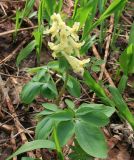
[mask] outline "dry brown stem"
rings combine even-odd
[[[27,39],[26,39],[22,41],[13,52],[8,55],[7,57],[0,61],[0,65],[1,65],[6,62],[8,61],[17,54],[17,53],[23,46],[27,41]]]
[[[26,142],[28,142],[27,138],[24,132],[24,129],[20,122],[15,110],[13,105],[12,104],[11,100],[8,94],[8,89],[4,87],[4,83],[1,77],[0,76],[0,81],[1,87],[0,85],[2,92],[3,90],[4,100],[5,98],[5,103],[6,103],[9,110],[14,120],[15,128],[16,126],[17,130],[19,133],[23,144]],[[28,156],[35,158],[34,154],[31,150],[31,152],[28,152]]]

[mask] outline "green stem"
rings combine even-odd
[[[56,105],[58,106],[60,103],[62,97],[65,91],[66,85],[67,87],[68,77],[68,72],[66,72],[65,75],[65,79],[63,87],[62,87],[58,96],[55,102]]]
[[[53,131],[53,135],[56,147],[57,152],[58,154],[59,160],[64,160],[64,158],[60,145],[57,135],[56,126]]]

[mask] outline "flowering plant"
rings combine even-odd
[[[82,75],[83,75],[84,71],[84,65],[90,61],[90,58],[82,60],[77,59],[80,58],[80,50],[82,46],[83,46],[85,42],[79,42],[79,37],[77,33],[79,28],[80,23],[76,21],[72,27],[72,28],[66,25],[61,18],[60,14],[58,14],[54,13],[51,17],[52,24],[50,29],[44,32],[46,34],[51,34],[51,40],[55,42],[51,43],[53,42],[48,42],[48,45],[53,52],[52,55],[55,58],[57,58],[61,56],[64,56],[68,62],[71,66],[74,72],[79,74]]]

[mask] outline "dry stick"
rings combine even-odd
[[[9,132],[11,132],[13,129],[14,128],[10,125],[4,124],[0,122],[0,128],[1,128]]]
[[[110,21],[110,27],[108,33],[110,33],[106,40],[107,40],[105,51],[104,60],[104,64],[102,64],[101,68],[101,72],[99,76],[99,80],[102,80],[105,68],[108,56],[109,56],[109,51],[110,43],[112,35],[113,27],[114,29],[114,16],[111,16]]]
[[[1,75],[8,77],[11,77],[21,79],[30,80],[30,79],[22,76],[18,76],[7,74],[0,72],[0,76]]]
[[[8,94],[8,92],[6,88],[2,87],[4,83],[3,82],[2,78],[0,77],[1,84],[0,82],[2,90],[4,95],[5,101],[8,107],[8,108],[14,119],[14,122],[17,129],[20,134],[22,141],[23,145],[25,142],[28,142],[27,138],[24,132],[24,130],[20,122],[18,117],[17,116],[17,115],[13,106],[10,98]],[[31,150],[31,152],[28,152],[28,156],[35,158],[34,154]]]
[[[108,81],[111,86],[115,87],[115,85],[107,70],[105,67],[104,73]],[[92,48],[93,54],[94,54],[96,58],[101,59],[100,55],[97,50],[94,44]]]
[[[106,73],[106,69],[105,68],[108,56],[109,56],[109,49],[112,36],[112,32],[114,27],[114,17],[113,14],[110,18],[110,27],[108,31],[108,33],[110,33],[106,39],[107,43],[106,41],[106,45],[104,57],[104,62],[101,66],[101,70],[98,80],[102,80],[104,72]],[[94,93],[92,99],[92,103],[95,99],[96,94]],[[112,84],[114,86],[115,86],[113,82]]]
[[[7,14],[5,10],[3,4],[2,6],[2,2],[0,2],[1,9],[3,10],[5,16],[7,16]]]
[[[11,34],[15,32],[17,31],[15,29],[12,30],[8,31],[7,31],[0,33],[0,37],[3,36],[8,35],[6,34]],[[30,30],[38,27],[39,26],[34,26],[30,27],[18,29],[17,32],[22,31]]]
[[[7,56],[7,57],[0,61],[0,65],[8,61],[14,56],[15,56],[20,49],[20,48],[24,47],[23,46],[27,41],[27,39],[26,39],[22,41],[14,51]]]
[[[132,22],[123,15],[121,16],[123,20],[125,20],[127,24],[132,25]]]
[[[4,117],[4,114],[2,112],[2,107],[0,103],[0,119]],[[1,99],[3,98],[1,98],[0,101],[3,101]],[[0,89],[0,91],[1,91],[1,90]]]
[[[13,151],[14,152],[15,152],[17,147],[16,146],[16,142],[14,136],[13,138],[14,132],[13,130],[11,133],[11,140],[10,140],[12,145]],[[13,160],[17,160],[17,157],[13,157]]]

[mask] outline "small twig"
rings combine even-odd
[[[132,22],[129,20],[123,15],[121,16],[123,20],[125,20],[126,23],[130,25],[132,25]]]
[[[27,41],[27,39],[26,39],[22,41],[13,52],[8,55],[7,57],[0,61],[0,65],[1,65],[6,62],[10,60],[11,58],[15,56],[20,49],[20,48],[24,47],[23,46]]]
[[[17,31],[14,29],[13,30],[7,31],[0,33],[0,37],[3,36],[8,35],[6,34],[11,34]],[[39,26],[31,26],[33,27],[22,28],[17,30],[18,31],[16,32],[23,31],[34,29],[38,27]]]
[[[2,2],[0,2],[1,9],[3,10],[5,16],[7,16],[7,14],[5,10],[3,4],[2,6]]]
[[[108,81],[111,86],[115,87],[115,85],[113,81],[106,68],[105,67],[104,73]],[[100,55],[95,46],[94,44],[92,48],[93,52],[93,54],[97,57],[95,58],[101,59]]]
[[[4,124],[0,122],[0,128],[1,128],[9,132],[11,132],[13,129],[14,128],[10,125]]]
[[[14,152],[15,152],[17,147],[16,146],[16,142],[14,138],[13,139],[14,131],[12,131],[11,134],[11,140],[10,140],[12,145],[13,151]],[[13,157],[13,160],[17,160],[17,157]]]
[[[7,76],[5,77],[10,77],[22,79],[28,80],[30,79],[22,76],[19,76],[11,75],[3,73],[0,72],[0,75]]]
[[[102,80],[105,68],[107,61],[107,59],[109,55],[109,49],[112,35],[112,32],[114,27],[114,16],[111,16],[110,21],[110,27],[108,32],[111,33],[111,34],[109,34],[108,38],[107,36],[107,41],[106,45],[104,58],[104,62],[101,66],[101,71],[99,77],[98,81],[99,80]]]

